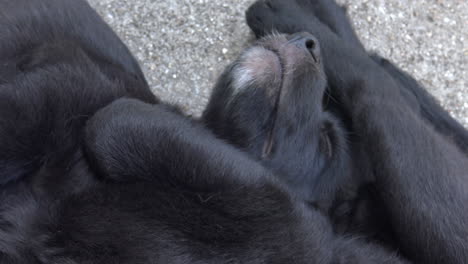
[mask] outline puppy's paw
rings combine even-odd
[[[337,4],[334,0],[298,0],[305,10],[310,16],[314,16],[318,18],[321,22],[329,27],[333,31],[339,35],[343,32],[349,30],[349,22],[348,18],[346,14],[346,9]]]
[[[291,34],[298,32],[307,31],[308,27],[307,14],[304,13],[297,1],[271,0],[260,0],[256,2],[247,10],[246,15],[247,22],[249,26],[258,38],[276,32]]]
[[[332,0],[259,0],[250,7],[246,13],[247,23],[258,38],[273,32],[278,32],[290,34],[305,31],[319,36],[321,31],[327,30],[332,32],[348,43],[363,49],[363,47],[354,31],[346,13],[345,9]]]
[[[332,31],[345,41],[357,47],[364,49],[355,32],[352,25],[350,20],[347,14],[346,8],[337,4],[335,0],[296,0],[303,2],[304,9],[309,11],[310,16],[315,16],[322,23],[329,27]]]

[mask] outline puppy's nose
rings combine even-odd
[[[288,38],[289,43],[293,44],[300,48],[302,48],[308,50],[317,63],[320,56],[320,47],[318,41],[314,36],[309,33],[305,32],[301,32],[303,33],[298,33],[290,35]]]

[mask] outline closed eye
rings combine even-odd
[[[324,153],[327,158],[330,159],[333,157],[334,149],[334,141],[333,143],[334,134],[333,125],[329,122],[325,122],[322,127],[320,133],[320,149],[322,153]]]

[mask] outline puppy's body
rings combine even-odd
[[[80,0],[13,1],[0,1],[1,66],[0,73],[0,144],[0,263],[221,263],[309,263],[311,259],[329,262],[348,256],[365,259],[397,261],[395,256],[376,246],[334,236],[328,220],[319,213],[307,209],[291,195],[287,187],[276,181],[271,173],[239,151],[217,139],[207,130],[167,105],[153,105],[158,101],[150,92],[138,66],[126,48],[86,3]],[[140,100],[118,99],[122,97],[132,97]]]
[[[60,1],[56,0],[30,1],[23,0],[15,1],[1,0],[0,5],[0,34],[2,38],[0,45],[0,123],[0,144],[2,148],[0,155],[0,183],[5,184],[25,177],[47,165],[65,167],[79,147],[80,131],[87,119],[98,109],[119,97],[127,96],[136,97],[153,103],[155,99],[149,90],[143,75],[138,65],[122,42],[117,37],[87,4],[81,1]]]
[[[377,245],[351,237],[336,234],[328,217],[312,206],[304,205],[302,197],[315,197],[313,193],[302,192],[296,195],[295,185],[286,184],[246,154],[218,139],[198,122],[185,117],[172,106],[160,103],[150,92],[138,66],[125,47],[86,3],[80,0],[27,0],[13,1],[0,0],[0,32],[2,36],[0,47],[0,144],[0,263],[215,263],[345,263],[351,261],[361,263],[405,263],[396,254]],[[287,54],[293,74],[283,78],[286,95],[278,97],[280,101],[306,94],[323,93],[326,85],[320,55],[306,42],[296,42],[278,37],[270,40],[279,42]],[[274,156],[275,146],[270,144],[285,134],[304,136],[303,126],[282,128],[288,120],[277,119],[281,133],[265,136],[267,144],[260,144],[260,155]],[[337,125],[334,118],[320,112],[320,106],[310,103],[297,108],[283,105],[283,110]],[[317,164],[331,155],[329,138],[312,138]],[[322,179],[321,183],[330,183],[321,198],[333,193],[335,180]],[[319,90],[309,91],[307,86],[299,84],[314,80]],[[234,72],[227,70],[227,79],[237,78],[238,83],[245,83]],[[256,111],[270,112],[270,108],[264,105]],[[308,106],[314,106],[313,117],[308,111]],[[305,125],[312,131],[319,131],[312,125]],[[314,184],[314,179],[306,178],[307,184]],[[296,94],[296,85],[304,90]],[[308,54],[302,44],[313,52]],[[291,67],[300,62],[302,67]]]

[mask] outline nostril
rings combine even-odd
[[[317,62],[318,62],[320,58],[320,45],[318,41],[315,37],[308,33],[302,32],[304,33],[298,33],[290,35],[287,37],[288,43],[296,45],[297,47],[308,51],[312,56],[316,63]]]
[[[307,37],[305,40],[305,46],[306,48],[312,56],[315,62],[319,62],[320,50],[318,41],[315,38],[311,37]]]
[[[314,40],[310,39],[308,39],[305,44],[307,49],[310,51],[314,51],[314,50],[316,46],[316,44]]]

